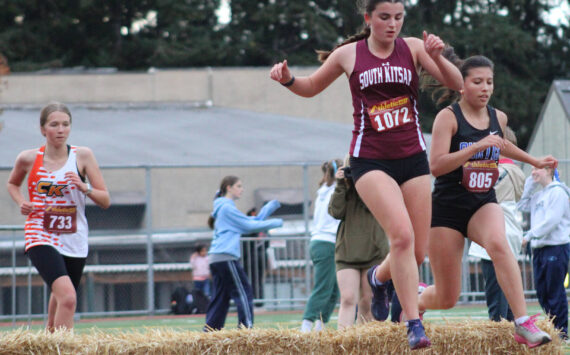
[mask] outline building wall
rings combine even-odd
[[[203,68],[204,69],[157,70],[149,73],[69,74],[13,74],[2,78],[6,88],[0,95],[2,103],[8,105],[43,105],[51,100],[56,100],[68,103],[89,103],[93,104],[120,103],[129,103],[133,104],[171,102],[177,103],[208,102],[220,107],[235,108],[260,112],[346,123],[352,122],[352,103],[347,80],[344,76],[338,79],[322,93],[311,99],[303,98],[293,94],[269,78],[269,68]],[[311,68],[292,68],[292,72],[298,76],[307,75],[316,69]]]
[[[203,68],[205,69],[161,70],[146,73],[70,74],[13,74],[2,77],[6,87],[0,94],[1,104],[13,107],[33,105],[39,107],[53,99],[70,104],[79,103],[102,105],[117,103],[137,104],[162,103],[212,103],[217,106],[337,122],[351,122],[352,112],[347,78],[341,77],[324,92],[316,97],[309,99],[298,97],[269,78],[269,68]],[[242,179],[246,190],[242,198],[236,203],[242,212],[254,206],[254,190],[258,188],[290,188],[303,189],[303,172],[300,166],[268,167],[153,169],[151,174],[152,222],[154,228],[201,228],[206,226],[206,221],[211,211],[215,187],[225,175],[236,175]],[[112,198],[112,204],[122,203],[131,195],[146,196],[146,179],[144,169],[103,169],[103,174]],[[23,224],[25,219],[4,188],[0,188],[0,224]],[[320,176],[320,167],[311,166],[309,170],[310,174],[309,184],[310,200],[314,198]],[[297,77],[308,74],[316,68],[291,68]],[[9,171],[0,170],[0,180],[7,181]]]
[[[539,122],[539,124],[535,129],[534,137],[527,150],[532,155],[536,157],[541,157],[547,155],[552,155],[560,160],[570,160],[570,124],[559,98],[553,91],[545,105],[542,118]],[[570,184],[570,162],[560,162],[559,167],[560,177],[566,184]],[[527,164],[522,168],[526,175],[530,175],[531,167]]]

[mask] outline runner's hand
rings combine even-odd
[[[20,206],[20,211],[22,215],[29,215],[33,210],[33,206],[32,202],[28,201],[24,201]]]
[[[423,31],[423,35],[424,49],[432,59],[437,59],[442,53],[445,45],[441,38],[433,34],[429,34],[425,31]]]
[[[538,164],[535,166],[538,168],[542,168],[549,167],[553,169],[557,168],[558,164],[558,160],[552,156],[550,155],[549,155],[542,158],[538,159]]]
[[[82,181],[78,175],[79,174],[69,171],[65,173],[65,177],[69,183],[76,186],[80,191],[85,193],[87,190],[87,184]]]
[[[274,65],[270,72],[270,78],[281,83],[286,83],[291,80],[292,76],[287,64],[287,60],[283,60],[285,61],[278,63]]]

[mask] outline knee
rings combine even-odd
[[[348,290],[346,291],[342,291],[341,294],[340,301],[341,305],[346,306],[355,306],[357,302],[357,294],[352,290]]]
[[[391,253],[396,253],[399,251],[407,250],[413,247],[414,244],[413,233],[410,227],[402,225],[398,227],[391,231],[390,245],[390,249]]]
[[[489,255],[493,261],[502,259],[503,258],[507,257],[512,254],[512,253],[508,245],[508,244],[502,242],[498,240],[491,240],[493,241],[489,241],[485,247]]]
[[[77,302],[76,295],[75,293],[71,294],[68,294],[58,297],[57,302],[58,307],[61,307],[70,310],[75,310]]]

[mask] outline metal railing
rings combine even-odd
[[[170,312],[168,296],[179,284],[191,289],[191,269],[188,261],[163,262],[166,260],[151,259],[146,263],[113,262],[108,264],[100,254],[101,260],[89,259],[78,295],[78,317],[166,314]],[[297,228],[302,232],[286,233],[276,231],[265,237],[245,237],[241,239],[242,262],[254,289],[254,304],[270,310],[286,309],[293,310],[303,309],[313,287],[313,267],[308,253],[310,238],[302,231],[304,222],[298,221]],[[29,261],[16,257],[23,248],[23,232],[21,226],[1,226],[0,231],[10,232],[13,237],[0,243],[0,251],[11,254],[11,263],[0,268],[0,276],[3,313],[0,317],[0,321],[26,321],[30,323],[32,319],[46,319],[49,291]],[[189,245],[209,240],[211,231],[168,233],[133,234],[124,236],[92,236],[92,254],[97,254],[118,248],[124,243],[134,247],[140,245],[147,256],[166,252],[170,249],[181,249],[181,245],[187,244],[188,252],[193,248]],[[459,303],[484,302],[484,291],[480,264],[477,259],[464,255],[462,287]],[[535,300],[534,282],[529,256],[519,256],[525,294],[529,300]],[[427,258],[420,268],[420,279],[429,284],[434,282]],[[112,297],[123,298],[123,307],[117,307],[103,301]],[[162,295],[156,300],[152,299],[155,293]],[[112,242],[118,240],[115,248]],[[153,249],[149,253],[146,248]]]

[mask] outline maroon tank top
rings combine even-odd
[[[350,154],[355,157],[378,159],[396,159],[408,157],[426,150],[425,142],[420,127],[418,109],[418,92],[419,78],[415,68],[412,54],[408,46],[402,38],[396,38],[394,50],[387,58],[382,59],[374,55],[369,51],[366,39],[357,42],[355,66],[349,80],[352,95],[354,124],[353,137],[350,148]]]

